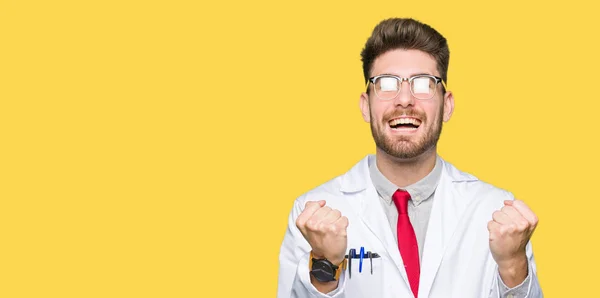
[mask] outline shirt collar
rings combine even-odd
[[[403,188],[405,190],[409,193],[415,205],[418,205],[432,195],[437,187],[442,171],[442,165],[441,158],[437,155],[435,165],[432,171],[422,179],[413,184]],[[370,176],[377,191],[387,204],[392,204],[392,195],[400,188],[387,179],[379,170],[376,164],[375,155],[370,155],[368,159]]]

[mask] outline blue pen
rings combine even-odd
[[[362,271],[362,267],[364,255],[364,247],[361,247],[360,250],[360,254],[359,269],[359,273],[363,272]]]

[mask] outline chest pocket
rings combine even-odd
[[[377,255],[371,259],[365,256],[362,263],[362,270],[360,270],[360,258],[353,258],[350,265],[350,258],[348,261],[348,265],[346,269],[346,297],[383,297],[384,274],[383,270],[384,262],[381,256]]]

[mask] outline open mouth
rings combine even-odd
[[[421,124],[421,120],[414,118],[402,117],[404,118],[397,118],[393,119],[388,122],[389,125],[392,130],[405,131],[413,131],[417,129]]]

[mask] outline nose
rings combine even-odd
[[[414,101],[416,100],[413,96],[410,90],[410,83],[407,81],[402,81],[400,91],[394,99],[394,104],[397,106],[401,106],[405,108],[414,105]]]

